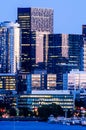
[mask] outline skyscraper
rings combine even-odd
[[[86,37],[86,25],[82,25],[82,34],[85,39]]]
[[[20,49],[21,51],[20,46],[20,27],[18,23],[6,22],[4,22],[0,24],[0,73],[16,73],[17,69],[19,70],[20,68]]]
[[[22,46],[21,61],[21,68],[22,72],[31,72],[31,70],[35,67],[36,63],[41,62],[43,62],[43,35],[46,34],[53,33],[53,10],[51,9],[32,8],[18,8],[18,23],[19,23],[22,30],[22,41],[21,48]],[[38,51],[39,49],[39,53]]]
[[[86,71],[86,25],[82,25],[82,30],[83,42],[84,43],[83,46],[83,63],[82,61],[83,70]]]
[[[44,40],[44,52],[45,50],[44,55],[45,53],[44,57],[45,65],[48,73],[52,73],[57,74],[57,89],[62,89],[63,83],[63,73],[69,72],[72,69],[77,69],[82,70],[81,59],[82,54],[83,40],[82,35],[74,34],[48,34],[50,35],[45,35]]]

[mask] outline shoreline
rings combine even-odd
[[[8,118],[0,118],[0,121],[39,121],[39,119],[32,117],[12,117]]]

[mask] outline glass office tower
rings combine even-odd
[[[6,22],[4,22],[0,24],[0,73],[16,73],[16,71],[20,69],[20,49],[21,51],[20,46],[20,27],[18,23]]]
[[[44,57],[45,65],[48,73],[52,73],[57,74],[57,88],[55,89],[63,89],[63,73],[69,72],[72,69],[77,69],[81,70],[82,68],[81,62],[82,58],[81,56],[82,51],[83,41],[82,35],[74,34],[48,34],[50,35],[45,35],[44,40],[44,55],[45,53]],[[47,43],[47,47],[46,45]]]
[[[22,30],[22,41],[21,48],[22,46],[21,61],[21,71],[24,72],[31,72],[38,62],[43,62],[43,35],[48,33],[48,34],[53,32],[53,10],[51,9],[34,8],[18,8],[18,23],[19,23]],[[39,58],[39,54],[38,51],[41,52]]]
[[[86,71],[86,25],[82,25],[82,30],[83,42],[84,43],[83,46],[83,59],[82,66],[84,71]]]

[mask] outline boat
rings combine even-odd
[[[57,123],[57,119],[52,115],[51,114],[48,118],[48,123]]]
[[[82,126],[86,126],[86,118],[81,118],[81,124]]]

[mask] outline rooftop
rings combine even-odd
[[[70,94],[70,91],[68,90],[33,90],[31,94]]]

